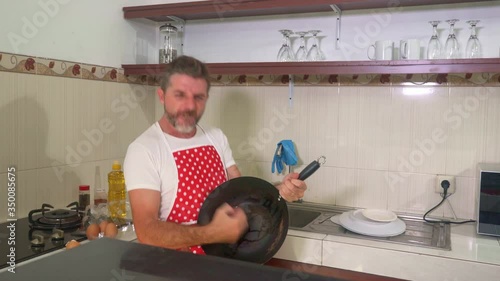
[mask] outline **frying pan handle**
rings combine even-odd
[[[325,163],[326,159],[324,156],[322,156],[318,159],[313,161],[300,172],[298,179],[303,181],[313,174],[321,165]],[[320,161],[320,160],[322,160],[321,164]]]

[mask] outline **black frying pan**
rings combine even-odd
[[[274,256],[283,243],[287,235],[289,219],[287,206],[285,200],[281,198],[276,187],[270,183],[261,179],[253,177],[239,177],[225,182],[216,188],[212,193],[208,195],[200,210],[198,220],[198,225],[206,225],[211,221],[216,209],[226,202],[233,207],[237,206],[245,211],[248,221],[249,228],[247,233],[235,244],[211,244],[201,245],[206,254],[258,263],[265,263]],[[299,179],[304,180],[314,173],[321,165],[316,159],[308,165],[299,175]]]

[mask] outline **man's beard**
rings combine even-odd
[[[170,114],[169,112],[165,111],[168,122],[180,133],[186,134],[189,133],[193,132],[193,130],[195,130],[197,124],[200,118],[196,116],[196,112],[194,111],[190,111],[174,114]],[[194,122],[188,122],[188,124],[181,124],[176,121],[180,118],[184,119],[188,118],[192,120]]]

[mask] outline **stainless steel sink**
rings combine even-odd
[[[422,218],[414,215],[398,214],[398,218],[402,220],[406,225],[406,230],[403,234],[391,237],[373,237],[354,233],[331,221],[330,218],[344,212],[352,210],[352,208],[340,207],[331,207],[323,204],[303,203],[288,203],[289,219],[289,229],[292,229],[304,231],[356,238],[403,244],[407,245],[451,250],[450,224],[435,223],[433,224],[423,221]]]
[[[296,209],[289,208],[289,227],[296,228],[302,228],[304,227],[313,221],[319,216],[321,215],[321,212],[308,210]]]

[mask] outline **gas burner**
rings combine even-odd
[[[74,207],[69,209],[64,209],[50,210],[54,207],[46,203],[42,204],[42,208],[30,211],[28,216],[30,228],[44,230],[51,230],[55,228],[59,230],[80,227],[82,219],[78,211],[78,202],[73,202],[66,207]],[[52,237],[54,239],[59,239],[64,236],[64,232],[61,234],[56,234],[55,231]]]

